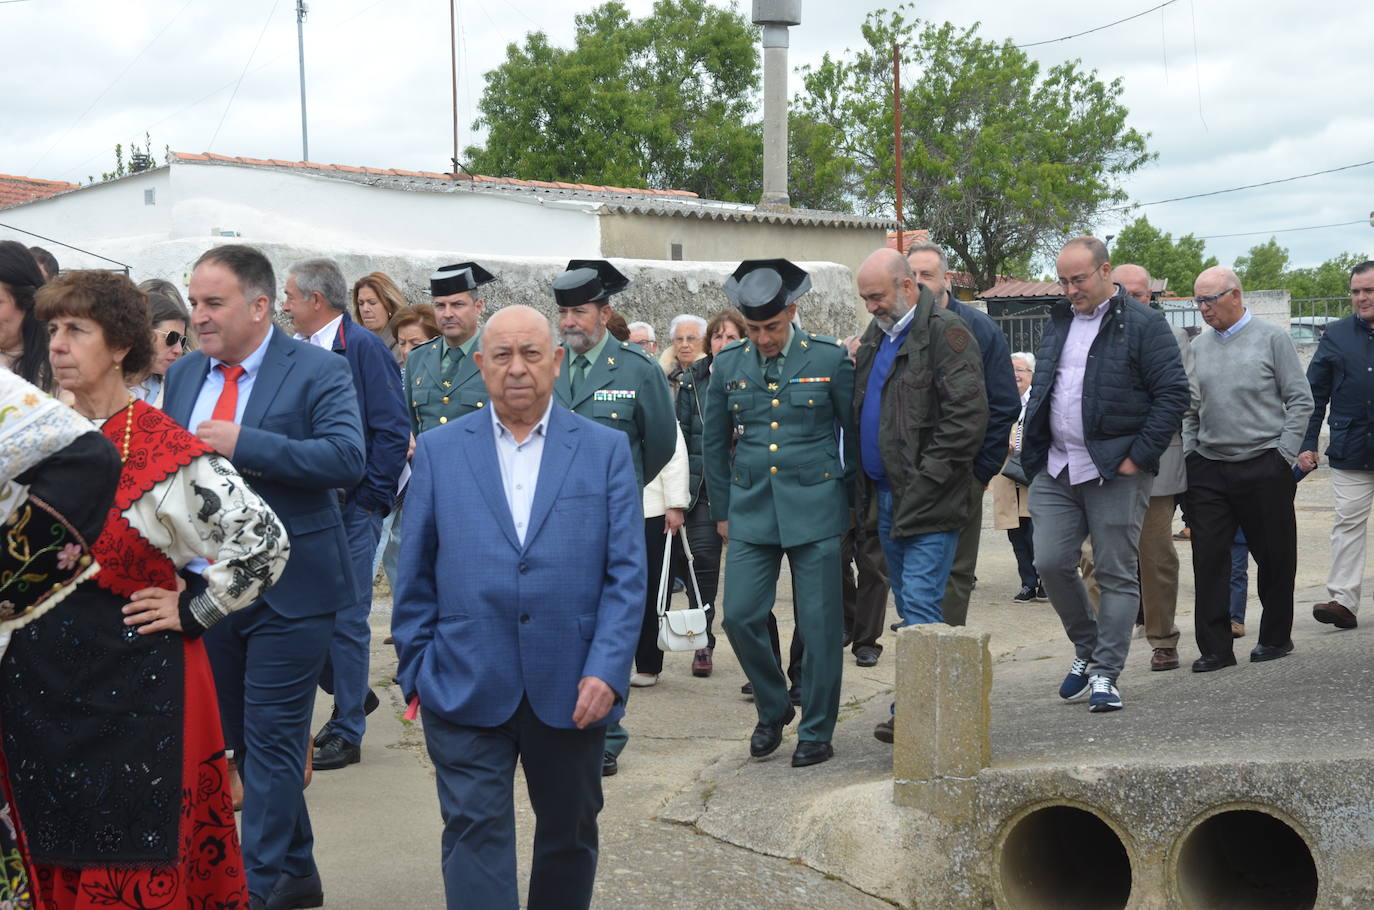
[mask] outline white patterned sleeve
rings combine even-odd
[[[291,549],[286,532],[277,515],[244,480],[230,462],[214,452],[198,456],[157,488],[157,521],[171,537],[171,545],[165,548],[178,569],[197,556],[210,562],[203,572],[204,590],[183,592],[180,612],[184,633],[194,637],[233,611],[249,605],[282,576]]]

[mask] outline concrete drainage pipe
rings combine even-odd
[[[1316,905],[1319,887],[1317,867],[1307,838],[1296,824],[1267,807],[1234,806],[1215,808],[1197,819],[1175,844],[1170,871],[1181,905],[1189,910],[1308,910]]]
[[[1126,907],[1132,890],[1132,862],[1120,832],[1102,816],[1084,806],[1059,803],[1035,807],[1022,811],[1004,826],[995,853],[997,905],[1008,910],[1119,910]]]

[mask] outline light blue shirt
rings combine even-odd
[[[191,413],[187,428],[193,433],[199,424],[210,419],[217,401],[224,387],[224,376],[218,367],[225,362],[211,357],[208,371]],[[241,423],[243,414],[253,388],[255,378],[265,358],[266,351],[273,334],[277,330],[274,326],[266,335],[260,345],[239,364],[246,370],[238,381],[238,392],[234,422]]]
[[[495,407],[491,408],[496,447],[505,496],[518,539],[523,546],[532,508],[552,403],[551,397],[543,416],[523,442],[517,442],[510,430],[502,424]]]
[[[1252,318],[1248,308],[1243,310],[1242,316],[1229,328],[1224,331],[1217,332],[1221,338],[1228,338],[1241,330]]]

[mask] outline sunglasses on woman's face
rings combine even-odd
[[[189,338],[185,335],[175,330],[164,332],[154,330],[154,334],[162,337],[165,344],[168,348],[179,346],[184,351],[188,349],[189,343]]]

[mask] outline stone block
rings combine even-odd
[[[990,762],[989,722],[992,675],[988,633],[977,633],[966,628],[932,624],[906,628],[897,633],[896,718],[893,766],[895,779],[906,781],[924,781],[945,778],[972,778]]]

